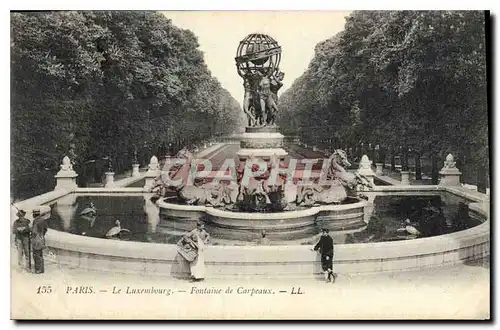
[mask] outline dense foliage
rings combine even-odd
[[[465,160],[478,172],[486,173],[489,165],[485,22],[485,13],[476,11],[356,11],[346,18],[345,30],[316,46],[315,55],[306,72],[281,96],[280,107],[282,111],[279,121],[288,134],[299,135],[302,140],[318,144],[325,143],[340,147],[358,145],[362,142],[366,143],[379,144],[387,150],[398,150],[398,146],[407,146],[420,155],[439,155],[443,157],[451,151],[460,160]]]
[[[177,146],[192,144],[212,136],[230,133],[241,124],[241,113],[238,102],[212,76],[205,63],[195,35],[190,31],[177,28],[163,14],[152,12],[94,12],[80,12],[11,13],[11,52],[12,86],[11,121],[12,125],[12,178],[18,181],[22,176],[48,168],[54,174],[64,155],[70,155],[77,167],[90,159],[101,159],[110,155],[116,173],[131,165],[133,150],[148,149],[147,160],[153,154],[164,153],[165,145],[172,143]]]

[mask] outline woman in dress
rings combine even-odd
[[[182,258],[188,262],[190,267],[191,279],[194,281],[199,281],[204,279],[205,275],[205,246],[208,242],[209,238],[209,234],[205,231],[203,222],[198,222],[197,227],[185,235],[183,237],[178,243],[178,252]]]

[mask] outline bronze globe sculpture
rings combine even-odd
[[[281,58],[281,46],[270,36],[263,34],[251,34],[240,41],[235,59],[238,74],[243,78],[244,82],[245,93],[243,105],[243,109],[248,119],[248,126],[253,127],[274,126],[278,109],[277,104],[278,100],[277,93],[282,86],[282,81],[284,77],[284,73],[280,71],[279,66]]]

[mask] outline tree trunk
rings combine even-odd
[[[385,168],[386,156],[386,149],[382,147],[380,147],[379,154],[379,160],[377,160],[381,163],[383,163],[383,166],[381,167]]]
[[[460,177],[460,181],[461,183],[465,183],[466,177],[466,171],[464,168],[464,161],[465,157],[461,154],[458,154],[456,158],[456,166],[458,170],[462,173]]]
[[[377,161],[374,156],[374,152],[373,145],[369,144],[367,154],[370,160],[375,164],[376,160]]]
[[[402,151],[402,159],[401,166],[402,166],[401,170],[404,171],[409,171],[408,160],[408,150],[405,146]]]
[[[415,152],[415,156],[414,154],[415,160],[415,180],[422,180],[422,174],[421,167],[420,154],[419,152]]]
[[[396,166],[395,155],[396,157],[395,153],[395,149],[392,149],[391,154],[391,171],[394,172],[396,171]]]
[[[435,185],[439,183],[439,175],[438,162],[437,155],[433,154],[432,155],[431,157],[432,161],[432,184]]]
[[[478,192],[480,192],[486,194],[487,183],[488,177],[488,170],[487,166],[481,165],[478,167],[477,174],[477,184]]]

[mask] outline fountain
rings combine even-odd
[[[37,207],[52,214],[46,239],[48,248],[55,254],[60,265],[103,271],[163,275],[176,274],[177,239],[202,219],[206,221],[214,243],[207,248],[207,270],[211,277],[275,277],[312,278],[321,272],[319,256],[310,250],[319,226],[329,228],[336,244],[335,262],[339,273],[392,272],[456,264],[466,261],[488,257],[490,252],[490,201],[487,195],[465,189],[460,184],[460,173],[451,154],[446,158],[439,185],[405,185],[400,183],[375,186],[371,160],[363,154],[357,172],[347,170],[351,165],[344,150],[333,150],[328,159],[323,160],[320,173],[311,171],[312,160],[307,160],[306,170],[297,172],[284,147],[283,137],[274,121],[277,110],[277,94],[284,76],[279,67],[281,48],[275,40],[265,35],[253,34],[243,39],[237,50],[236,65],[245,87],[244,111],[248,120],[237,154],[237,161],[229,159],[216,171],[212,171],[209,159],[197,159],[186,148],[166,159],[162,169],[157,157],[152,155],[146,172],[133,171],[130,178],[116,180],[110,165],[105,187],[77,187],[70,158],[64,156],[54,191],[15,203],[13,207],[30,211]],[[415,202],[415,198],[434,198],[444,207],[443,212],[419,213],[427,227],[418,238],[395,240],[384,232],[395,228],[410,214],[425,203]],[[123,226],[131,230],[130,241],[102,239],[118,218]],[[98,214],[86,219],[79,210],[96,202]],[[445,222],[447,230],[434,233],[434,222],[440,226]],[[472,224],[454,224],[461,218],[473,219]],[[410,205],[412,209],[399,212],[399,205]],[[258,239],[258,246],[251,246]],[[140,187],[131,185],[140,182]]]

